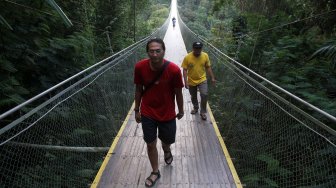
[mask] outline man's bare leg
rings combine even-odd
[[[164,153],[165,162],[168,164],[172,164],[171,163],[173,160],[172,154],[171,153],[170,144],[166,144],[162,142],[162,146]]]
[[[147,149],[148,155],[153,172],[157,172],[159,171],[158,166],[159,168],[158,161],[158,151],[156,146],[157,142],[157,139],[151,143],[147,143]],[[151,175],[150,178],[151,179],[154,181],[157,179],[157,175]],[[146,184],[151,185],[151,182],[147,180],[146,179]]]

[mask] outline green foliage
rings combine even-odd
[[[149,25],[144,27],[147,27],[152,28],[152,30],[160,27],[164,23],[167,18],[169,14],[169,10],[168,7],[156,5],[153,5],[151,8],[151,15],[150,15],[148,20],[146,24]],[[143,27],[142,25],[141,28]]]
[[[325,57],[330,63],[330,67],[332,70],[336,70],[336,44],[335,46],[336,41],[331,41],[333,42],[329,42],[325,45],[316,51],[311,55],[310,59],[313,59],[319,57]]]
[[[77,170],[77,174],[81,177],[86,178],[90,178],[94,176],[96,172],[95,170],[87,169],[82,169],[78,171]]]
[[[6,26],[8,29],[13,30],[13,29],[1,15],[0,16],[0,22],[1,24]]]
[[[19,0],[14,3],[7,1],[1,1],[0,32],[0,114],[6,111],[101,60],[111,55],[111,51],[116,52],[134,43],[133,37],[134,31],[136,40],[149,34],[164,23],[169,13],[169,0],[152,0],[122,1],[118,0],[106,1],[90,1],[62,0],[58,1],[40,0]],[[128,112],[128,108],[132,102],[134,89],[130,71],[109,75],[116,84],[107,83],[100,88],[88,88],[83,92],[91,101],[80,101],[75,98],[52,104],[55,108],[39,121],[48,127],[43,128],[49,130],[48,134],[40,134],[34,126],[24,132],[25,136],[29,133],[36,136],[36,142],[40,144],[62,146],[91,146],[86,143],[94,143],[96,147],[108,147],[113,138],[117,133]],[[6,182],[15,187],[22,187],[30,185],[34,187],[62,187],[72,185],[84,187],[91,183],[101,164],[105,152],[86,154],[73,152],[45,151],[32,149],[28,152],[26,148],[22,148],[21,153],[29,153],[30,157],[19,160],[17,165],[7,177]],[[98,105],[96,99],[99,92],[111,97]],[[1,121],[0,128],[13,121],[9,118]],[[65,27],[63,20],[73,22],[73,27]],[[28,108],[34,108],[35,103],[19,112],[24,114]],[[73,103],[73,108],[68,107],[63,103]],[[81,121],[84,116],[88,118],[86,123]],[[70,171],[64,172],[71,166],[75,167]],[[71,126],[72,131],[66,133],[62,130],[69,130]],[[59,118],[67,120],[60,124]],[[114,87],[122,90],[115,92]],[[135,11],[132,2],[136,2]],[[93,100],[97,105],[92,105]],[[124,65],[129,69],[130,65]],[[10,155],[16,155],[12,151]],[[99,109],[98,106],[105,106]]]
[[[53,7],[62,18],[67,26],[69,27],[73,25],[70,20],[69,20],[67,16],[57,4],[54,0],[46,0],[49,5]]]
[[[306,101],[336,117],[336,90],[335,57],[336,53],[335,40],[336,23],[335,18],[336,1],[266,1],[260,0],[252,1],[210,0],[207,5],[215,4],[212,8],[213,12],[208,12],[204,15],[202,4],[194,5],[199,1],[191,0],[189,1],[179,1],[180,8],[179,12],[187,26],[198,34],[209,32],[208,35],[204,35],[208,41],[222,51],[269,80]],[[312,164],[301,164],[299,158],[307,158],[307,154],[311,149],[311,145],[317,142],[308,133],[304,132],[297,123],[289,122],[282,122],[286,115],[279,112],[272,112],[264,101],[256,97],[256,91],[252,92],[223,68],[221,60],[215,65],[213,57],[213,70],[218,82],[216,89],[210,88],[209,97],[212,110],[226,140],[231,155],[236,159],[235,164],[242,182],[248,187],[283,187],[295,185],[299,186],[332,187],[335,181],[328,174],[328,169],[323,169],[321,160],[314,158]],[[336,130],[336,125],[321,117],[321,115],[302,105],[295,104],[309,114]],[[287,126],[284,134],[279,134],[281,122]],[[316,152],[326,152],[326,156],[334,157],[329,150],[317,150]],[[301,152],[296,151],[297,144]],[[312,180],[313,173],[316,179]],[[290,159],[289,155],[295,156]],[[207,24],[204,20],[209,20]]]
[[[190,1],[192,2],[184,1],[179,1],[178,4],[180,7],[179,9],[179,13],[184,23],[186,23],[191,30],[200,35],[207,37],[210,35],[210,31],[212,28],[213,23],[216,21],[210,16],[213,5],[213,2],[209,1]]]
[[[66,38],[55,38],[47,40],[46,46],[41,48],[38,53],[40,55],[36,58],[36,62],[39,68],[40,74],[40,80],[39,80],[44,87],[42,88],[48,88],[76,73],[92,64],[94,59],[90,50],[92,43],[84,36],[82,36],[86,34],[75,33],[75,34]],[[55,74],[50,75],[49,72],[53,72]]]
[[[2,91],[0,95],[2,100],[0,100],[0,107],[10,107],[14,104],[22,103],[24,100],[22,96],[22,95],[26,95],[30,92],[25,88],[21,86],[19,82],[14,76],[17,71],[13,63],[12,63],[2,56],[0,56],[0,83],[0,87]]]
[[[134,18],[132,2],[122,1],[116,1],[115,3],[108,1],[94,1],[90,2],[90,6],[80,1],[57,1],[40,0],[38,1],[18,1],[27,7],[42,10],[37,11],[19,6],[8,2],[0,3],[1,12],[0,27],[5,28],[0,31],[1,50],[0,57],[0,62],[1,82],[4,87],[3,91],[0,95],[0,111],[3,112],[14,106],[43,91],[98,61],[111,55],[111,48],[114,52],[120,50],[133,43],[133,22]],[[136,28],[137,36],[146,36],[163,23],[168,15],[168,4],[162,5],[155,3],[150,6],[150,2],[146,1],[136,1],[136,6],[141,5],[144,11],[136,10]],[[59,15],[67,16],[75,22],[72,28],[65,28],[63,22],[59,22],[60,18]],[[109,35],[111,43],[108,42],[107,35]]]
[[[89,137],[93,135],[94,133],[95,132],[86,129],[80,128],[76,129],[75,129],[73,133],[73,136],[77,137],[78,135],[78,137],[82,136],[85,137]]]

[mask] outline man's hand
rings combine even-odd
[[[189,89],[189,85],[187,83],[185,86],[186,89]]]
[[[211,81],[213,86],[216,86],[216,80],[213,78]]]
[[[139,111],[135,111],[135,119],[137,123],[141,123],[141,113]]]
[[[180,111],[176,116],[176,117],[179,121],[184,115],[183,111],[182,114]]]

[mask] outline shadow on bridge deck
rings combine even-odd
[[[160,141],[158,141],[159,157],[159,169],[161,173],[161,177],[157,183],[156,187],[203,187],[241,187],[240,182],[213,117],[210,109],[208,105],[207,121],[201,120],[199,113],[195,115],[190,114],[192,106],[188,90],[183,89],[185,115],[181,120],[177,120],[177,126],[176,143],[172,145],[172,151],[174,158],[172,165],[166,165],[165,163]],[[91,187],[145,187],[144,182],[152,170],[148,159],[145,142],[143,141],[141,124],[136,123],[134,117],[133,107],[132,107],[122,127],[112,145]],[[166,59],[180,65],[184,57],[187,53],[178,24],[174,29],[170,23],[164,40],[166,45]],[[173,0],[172,9],[172,15],[176,17],[176,5]]]

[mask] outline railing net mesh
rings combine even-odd
[[[215,87],[210,87],[209,94],[209,103],[236,169],[241,182],[248,187],[334,187],[336,183],[336,132],[321,122],[332,122],[332,121],[299,103],[289,96],[274,88],[264,80],[256,76],[242,67],[238,66],[235,62],[210,44],[202,37],[195,34],[183,23],[179,23],[184,40],[190,52],[193,41],[203,41],[205,50],[209,55],[217,82]]]
[[[102,62],[97,66],[42,97],[43,103],[33,102],[14,113],[18,118],[7,125],[8,117],[0,120],[2,125],[7,124],[0,129],[0,187],[88,187],[93,181],[113,140],[120,128],[134,100],[133,67],[138,60],[146,57],[145,45],[149,38],[156,37],[163,37],[168,26],[169,18],[166,23],[158,30],[150,36],[140,41]]]

